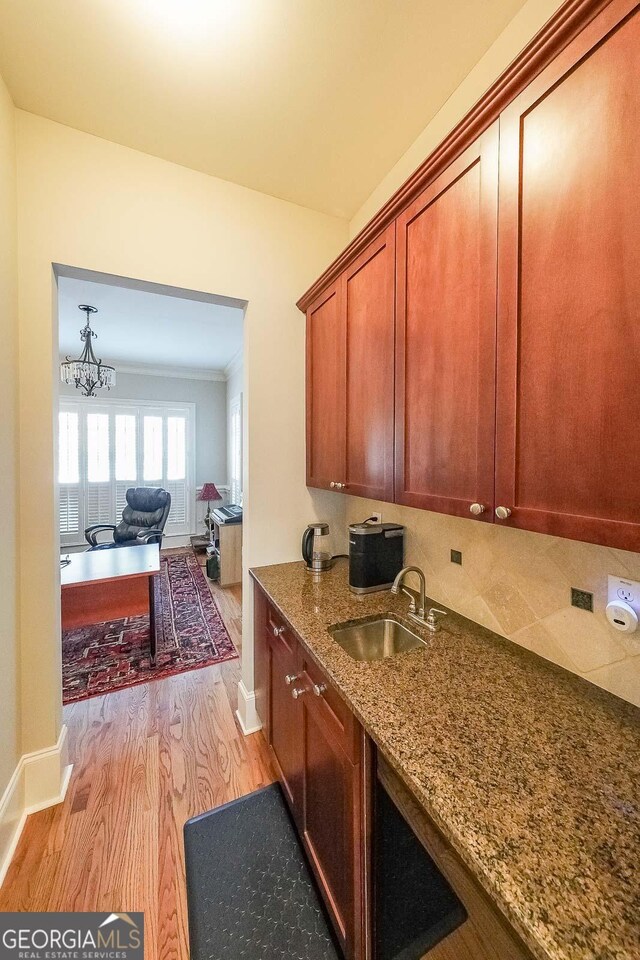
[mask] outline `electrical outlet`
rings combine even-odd
[[[380,512],[372,512],[371,516],[373,517],[375,522],[379,524],[382,523],[382,513]]]
[[[594,608],[593,603],[593,593],[572,587],[571,590],[571,604],[576,607],[593,613]]]
[[[609,602],[614,602],[618,600],[622,600],[634,608],[640,616],[640,583],[626,578],[608,576],[608,598]]]
[[[462,552],[457,550],[451,549],[450,556],[451,562],[462,566]]]

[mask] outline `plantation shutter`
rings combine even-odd
[[[59,531],[62,545],[74,544],[82,536],[81,517],[80,452],[80,417],[77,410],[61,407],[59,414],[58,447],[59,514]]]
[[[60,521],[59,525],[60,535],[63,543],[70,542],[74,542],[81,533],[80,526],[80,505],[79,484],[65,484],[60,486],[59,493],[59,513]]]
[[[167,479],[166,486],[172,498],[171,509],[168,522],[171,530],[182,529],[188,521],[186,444],[187,436],[187,417],[179,412],[173,411],[168,414],[166,422],[166,473]]]
[[[191,533],[195,512],[194,461],[194,411],[192,405],[150,404],[127,404],[108,400],[66,399],[61,401],[59,419],[59,526],[62,546],[83,544],[85,527],[97,524],[118,524],[125,506],[127,489],[138,485],[164,487],[172,496],[171,510],[165,532],[165,536],[185,536]]]
[[[115,522],[114,513],[112,491],[112,483],[98,483],[94,482],[88,484],[86,498],[86,516],[87,526],[98,524],[107,524]]]

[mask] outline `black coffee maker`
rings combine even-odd
[[[405,528],[401,525],[390,523],[374,523],[366,521],[349,526],[349,586],[353,592],[359,594],[385,590],[391,587],[396,576],[404,566],[404,538]]]

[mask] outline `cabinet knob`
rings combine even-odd
[[[498,519],[503,520],[508,519],[511,515],[511,509],[507,507],[503,506],[498,506],[495,510],[495,514]]]
[[[296,700],[300,697],[307,692],[306,688],[294,688],[292,691],[292,697]]]
[[[478,516],[485,512],[485,504],[475,503],[471,504],[469,509],[471,514],[475,516]]]
[[[298,679],[298,675],[290,674],[289,674],[284,677],[286,685],[290,686],[293,683]]]
[[[283,626],[274,626],[273,629],[273,635],[276,637],[280,636],[285,631],[285,627]]]
[[[346,484],[341,482],[337,482],[336,485],[336,489],[342,490],[343,489],[346,487]]]
[[[336,483],[333,481],[331,481],[329,485],[332,489],[336,487]]]
[[[321,697],[327,689],[327,685],[324,683],[319,684],[313,684],[313,691],[317,697]]]

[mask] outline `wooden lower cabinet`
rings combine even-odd
[[[533,960],[530,953],[425,813],[381,756],[375,757],[372,744],[347,705],[260,588],[256,584],[254,604],[256,678],[260,695],[256,702],[279,778],[345,960],[376,960],[373,933],[375,918],[371,916],[375,879],[372,875],[374,778],[375,774],[410,827],[466,908],[468,919],[427,953],[429,960]]]
[[[367,898],[364,894],[365,851],[363,818],[367,748],[363,731],[344,702],[315,663],[311,662],[292,632],[270,604],[260,589],[256,586],[254,605],[256,678],[265,678],[257,704],[280,781],[326,906],[338,942],[347,960],[365,960]]]
[[[269,660],[270,706],[270,740],[282,786],[296,821],[301,824],[302,794],[303,785],[302,776],[302,751],[299,733],[300,727],[300,705],[291,695],[299,688],[295,685],[297,649],[297,644],[293,636],[285,634],[269,638],[270,655]]]

